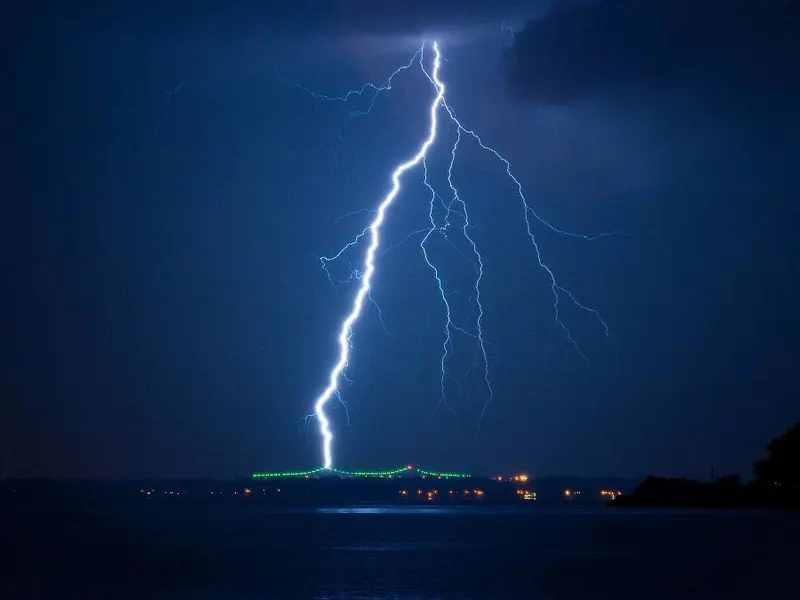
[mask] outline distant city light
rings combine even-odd
[[[603,489],[600,493],[601,496],[610,498],[612,500],[616,499],[619,496],[623,495],[623,492],[619,490],[611,490]]]

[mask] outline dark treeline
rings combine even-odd
[[[767,456],[754,464],[752,481],[744,483],[738,475],[728,475],[711,482],[674,478],[648,477],[629,495],[622,496],[613,500],[616,506],[680,507],[709,508],[800,508],[800,422],[766,445]]]

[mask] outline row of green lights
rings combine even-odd
[[[423,475],[428,476],[446,478],[468,478],[472,476],[470,474],[462,473],[443,473],[421,470],[423,469],[416,469],[417,472]]]
[[[268,473],[254,473],[252,478],[265,478],[288,477],[301,477],[313,475],[320,472],[324,470],[323,466],[309,471],[278,472]]]
[[[398,475],[412,470],[422,475],[426,476],[446,478],[467,478],[472,476],[464,473],[441,473],[419,469],[415,469],[409,465],[397,469],[382,471],[346,471],[333,468],[328,471],[341,475],[351,477],[386,477]],[[272,473],[254,473],[252,477],[258,479],[269,478],[294,477],[307,477],[325,471],[325,467],[321,467],[307,471],[274,472]]]
[[[337,469],[331,469],[332,472],[345,476],[358,477],[384,477],[397,475],[412,470],[407,467],[397,469],[384,471],[356,471],[354,472]]]

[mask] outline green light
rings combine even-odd
[[[422,475],[427,476],[443,478],[468,478],[472,476],[470,474],[462,473],[452,473],[438,472],[428,471],[420,469],[415,470]]]
[[[251,476],[255,479],[277,478],[292,477],[307,477],[325,470],[321,467],[308,471],[291,471],[283,472],[261,473],[255,473]]]
[[[383,471],[346,471],[338,469],[332,469],[332,472],[349,477],[391,477],[408,471],[408,467],[401,467],[403,468]]]
[[[255,479],[282,478],[297,478],[310,477],[325,471],[345,477],[372,478],[394,477],[406,473],[414,472],[422,476],[453,479],[456,478],[468,478],[472,475],[465,473],[454,473],[429,471],[412,467],[409,465],[400,468],[382,471],[347,471],[333,468],[327,470],[323,467],[319,467],[315,469],[306,471],[268,472],[260,473],[255,473],[251,476]]]

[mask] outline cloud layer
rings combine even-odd
[[[462,25],[485,19],[495,19],[499,21],[510,16],[530,16],[549,4],[549,0],[496,0],[489,2],[482,0],[294,0],[290,2],[261,2],[254,0],[221,1],[217,0],[148,0],[101,3],[90,0],[70,3],[68,16],[90,21],[122,21],[129,25],[135,22],[150,27],[213,25],[220,27],[247,25],[260,28],[266,33],[280,32],[289,35],[302,35],[307,33],[354,34],[418,34],[432,28]]]
[[[696,85],[704,93],[741,91],[761,86],[797,88],[800,72],[796,58],[800,53],[800,4],[793,0],[758,2],[743,0],[607,0],[598,2],[561,4],[542,18],[534,21],[516,35],[514,45],[504,58],[504,69],[510,89],[519,97],[539,103],[564,103],[619,87],[676,84]]]

